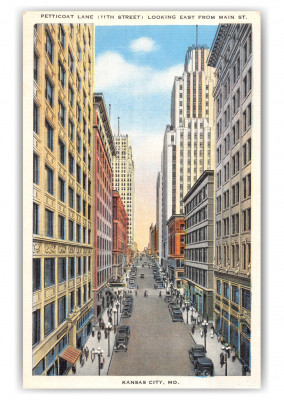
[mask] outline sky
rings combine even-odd
[[[140,251],[147,246],[149,241],[149,226],[156,221],[155,211],[156,207],[156,179],[161,166],[161,156],[163,137],[166,125],[170,123],[170,112],[171,92],[175,76],[181,76],[184,66],[185,55],[188,47],[196,43],[196,26],[173,26],[95,26],[95,92],[103,92],[106,104],[111,104],[111,122],[113,134],[117,134],[118,118],[120,116],[120,134],[128,134],[133,151],[135,167],[135,188],[136,192],[135,225],[135,240]],[[217,26],[203,26],[198,26],[198,44],[210,47],[216,32]]]

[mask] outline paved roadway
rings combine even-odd
[[[144,267],[140,264],[147,259],[144,257],[137,269],[138,296],[134,298],[134,306],[132,317],[122,319],[120,324],[129,325],[131,330],[130,338],[127,352],[114,352],[109,371],[109,375],[116,376],[144,376],[159,375],[182,376],[195,375],[188,356],[188,349],[194,344],[188,329],[184,323],[172,321],[168,308],[168,304],[164,300],[164,289],[163,296],[159,298],[159,289],[153,290],[154,282],[152,268]],[[146,288],[148,291],[148,297],[144,298],[144,292]],[[140,272],[144,272],[145,278],[140,278]]]

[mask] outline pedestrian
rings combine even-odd
[[[217,336],[218,344],[220,341],[220,337],[221,339],[220,332],[220,331],[217,332]]]
[[[137,298],[137,290],[135,290],[135,295]]]
[[[92,337],[96,336],[95,335],[95,328],[93,325],[92,330]]]
[[[108,333],[107,332],[107,328],[105,327],[104,331],[105,339],[107,339]]]
[[[89,350],[87,346],[86,348],[85,354],[86,360],[87,362],[88,360],[89,354]]]
[[[202,338],[203,336],[203,328],[201,326],[200,330],[200,334]]]
[[[92,364],[94,362],[96,353],[95,354],[95,350],[96,349],[92,348],[91,353],[91,358]]]
[[[162,293],[160,289],[159,296],[160,297],[162,297]]]
[[[236,358],[236,350],[234,346],[233,345],[232,352],[232,361],[234,362]]]
[[[75,376],[76,372],[76,368],[73,364],[72,368],[72,372]]]
[[[194,334],[195,330],[195,324],[192,324],[192,334]]]
[[[104,330],[105,328],[105,324],[103,318],[101,324],[101,329]]]
[[[80,364],[82,368],[84,364],[84,358],[83,353],[81,353],[80,358]]]
[[[100,342],[101,336],[101,332],[102,331],[98,330],[97,337],[98,338],[98,342]]]
[[[144,292],[144,297],[146,297],[146,289]]]
[[[210,333],[211,335],[212,340],[214,337],[214,328],[212,324]]]
[[[244,364],[242,368],[242,376],[246,376],[246,375],[249,370],[248,366]]]
[[[137,285],[137,289],[139,289],[138,283]]]
[[[110,316],[109,319],[109,323],[112,324],[112,316]]]
[[[224,353],[220,353],[220,363],[221,369],[223,367],[225,360]]]

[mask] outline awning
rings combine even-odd
[[[76,363],[81,354],[81,351],[70,346],[69,346],[62,352],[64,353],[60,354],[60,357],[64,359],[69,363],[73,365]]]

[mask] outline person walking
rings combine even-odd
[[[89,350],[87,346],[86,348],[85,354],[86,360],[87,362],[88,360],[89,354]]]
[[[159,296],[160,297],[162,297],[162,293],[160,289]]]
[[[101,332],[102,331],[98,330],[97,337],[98,338],[98,342],[100,342],[101,336]]]
[[[225,357],[223,352],[221,353],[220,354],[220,365],[222,369],[223,366],[225,361]]]
[[[195,330],[195,324],[192,324],[192,334],[194,334]]]
[[[137,290],[135,290],[135,295],[137,298]]]
[[[92,364],[94,362],[96,353],[95,354],[95,350],[96,349],[92,348],[91,353],[91,358]]]
[[[246,375],[249,370],[248,366],[244,364],[242,368],[242,376],[246,376]]]
[[[200,331],[201,339],[203,336],[203,328],[201,326]]]
[[[214,338],[214,326],[212,325],[210,330],[210,334],[212,339]]]
[[[234,362],[236,358],[236,350],[234,346],[233,345],[232,352],[232,362]]]
[[[92,337],[96,336],[95,335],[95,326],[93,326],[92,329]]]
[[[82,368],[84,364],[84,358],[83,353],[81,353],[80,358],[80,364]]]

